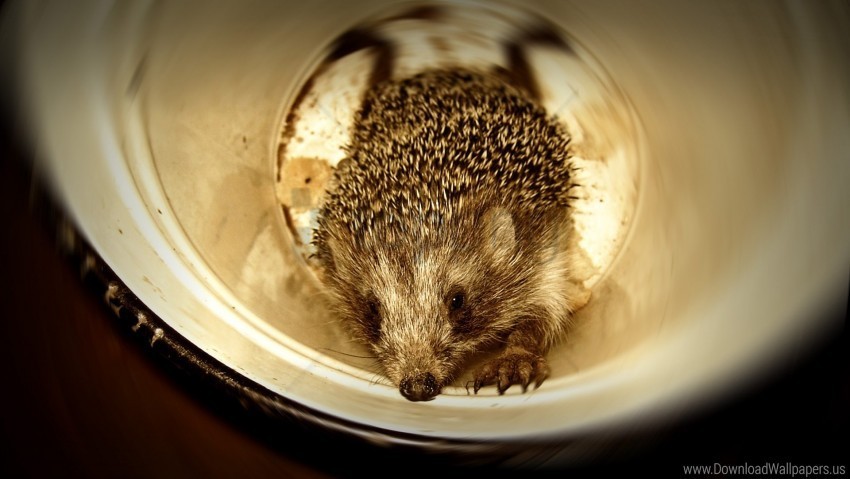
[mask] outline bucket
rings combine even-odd
[[[80,234],[146,309],[139,322],[156,319],[167,325],[171,340],[196,348],[220,368],[305,420],[382,443],[459,448],[537,441],[559,445],[565,459],[591,434],[670,419],[733,393],[812,343],[830,324],[813,312],[846,292],[850,248],[850,138],[848,20],[830,12],[833,4],[630,2],[529,2],[524,6],[464,3],[462,8],[526,12],[528,18],[543,19],[564,37],[580,60],[544,78],[550,94],[569,87],[577,97],[562,117],[574,131],[587,189],[576,212],[586,216],[586,284],[593,297],[548,356],[552,374],[539,389],[522,394],[516,386],[500,396],[492,387],[471,395],[461,380],[428,403],[407,402],[328,311],[321,286],[305,257],[298,228],[289,223],[280,193],[288,171],[280,150],[300,94],[345,33],[404,12],[451,11],[453,3],[346,2],[132,3],[46,1],[15,5],[19,89],[39,156],[39,167]],[[427,25],[434,18],[410,14],[404,21]]]

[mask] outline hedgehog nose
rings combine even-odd
[[[425,401],[433,399],[440,392],[440,388],[434,376],[430,373],[425,373],[406,378],[401,381],[399,389],[401,394],[410,401]]]

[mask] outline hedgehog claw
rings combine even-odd
[[[540,355],[523,350],[514,349],[503,353],[497,358],[487,363],[474,375],[474,391],[476,395],[482,386],[496,385],[498,393],[502,395],[513,384],[521,384],[523,392],[527,391],[529,385],[534,381],[536,390],[549,375],[549,369],[544,358]]]
[[[516,374],[521,383],[523,392],[526,392],[532,378],[532,374],[534,371],[531,364],[527,362],[523,363],[520,363],[517,368]]]
[[[538,374],[537,379],[535,382],[535,389],[539,388],[547,377],[549,376],[549,370],[548,366],[544,365],[544,369],[541,374]]]
[[[498,365],[491,362],[480,369],[475,376],[473,389],[475,394],[484,386],[494,383],[497,379]]]
[[[474,394],[477,394],[478,392],[484,384],[482,380],[480,379],[476,379],[474,383],[474,387],[473,388]]]

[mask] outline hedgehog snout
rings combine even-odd
[[[441,390],[440,384],[438,384],[434,375],[430,373],[421,373],[413,376],[404,378],[400,383],[399,388],[401,394],[407,399],[411,401],[427,401],[431,400],[439,394]]]

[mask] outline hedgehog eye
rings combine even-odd
[[[452,297],[451,302],[451,306],[452,310],[457,310],[461,309],[464,305],[465,297],[463,293],[457,293]]]
[[[372,298],[372,299],[367,300],[367,308],[370,316],[374,316],[375,317],[380,318],[379,305],[377,299]]]
[[[457,290],[452,292],[449,296],[449,302],[448,300],[449,307],[452,312],[457,311],[463,308],[466,303],[466,298],[464,292],[460,290]]]
[[[486,324],[482,319],[473,312],[466,292],[459,287],[452,290],[446,297],[446,306],[449,311],[449,319],[454,333],[463,337],[479,333]]]

